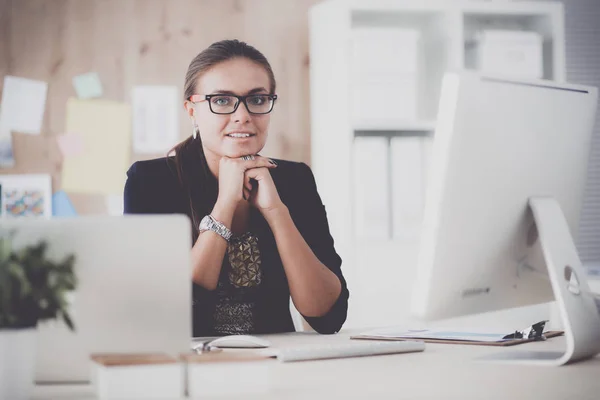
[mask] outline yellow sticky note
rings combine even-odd
[[[66,191],[94,194],[117,194],[123,192],[126,173],[130,159],[131,133],[131,113],[130,106],[123,103],[101,100],[79,100],[71,97],[67,103],[66,132],[74,132],[81,137],[84,152],[64,158],[62,176],[62,189]]]

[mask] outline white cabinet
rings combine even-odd
[[[421,1],[385,0],[328,0],[311,7],[309,17],[310,49],[311,139],[312,166],[338,252],[343,257],[343,269],[351,291],[348,327],[383,325],[399,322],[408,315],[410,294],[415,269],[423,198],[426,194],[428,162],[434,132],[442,77],[446,70],[488,68],[505,68],[508,75],[512,71],[535,71],[547,79],[565,81],[564,18],[562,4],[549,2]],[[387,208],[383,210],[362,209],[374,206]],[[364,139],[379,138],[383,141],[370,141]]]

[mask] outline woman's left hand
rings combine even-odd
[[[262,167],[258,168],[252,168],[245,171],[245,182],[247,186],[252,179],[256,181],[248,199],[249,202],[262,213],[272,211],[284,206],[284,205],[280,198],[275,185],[268,168]]]

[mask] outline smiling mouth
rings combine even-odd
[[[255,136],[255,134],[245,133],[232,133],[226,135],[227,137],[236,138],[247,138]]]

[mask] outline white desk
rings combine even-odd
[[[280,363],[274,359],[263,362],[273,363],[272,387],[268,395],[243,396],[252,399],[363,398],[379,399],[383,398],[404,399],[498,399],[504,400],[525,399],[538,399],[543,400],[560,399],[597,400],[600,395],[600,356],[591,360],[562,367],[536,367],[494,364],[475,360],[480,356],[497,352],[524,350],[561,350],[564,346],[564,337],[559,337],[543,342],[529,343],[512,347],[467,346],[440,344],[428,344],[424,352],[418,353],[291,363]],[[62,386],[37,386],[34,395],[35,400],[90,400],[95,398],[91,387],[84,385]],[[274,335],[265,335],[275,347],[287,347],[315,343],[346,341],[353,331],[343,332],[337,335],[323,336],[313,333],[297,333]],[[217,397],[224,400],[229,397]]]

